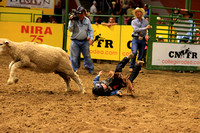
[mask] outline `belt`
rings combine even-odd
[[[70,39],[72,40],[83,41],[87,41],[87,38],[83,40],[74,39]]]
[[[145,37],[136,36],[132,35],[133,38],[140,40],[145,40]]]

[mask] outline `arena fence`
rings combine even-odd
[[[150,15],[145,17],[149,17],[149,20],[152,27],[149,31],[150,38],[148,42],[147,57],[147,69],[164,70],[199,70],[200,68],[199,51],[200,47],[198,37],[199,39],[199,35],[196,29],[199,29],[199,19],[195,19],[195,16],[199,14],[200,11],[190,11],[193,12],[193,23],[175,21],[174,19],[188,20],[189,19],[184,19],[182,15],[173,14],[174,8],[170,8],[156,7],[150,6]],[[116,15],[111,17],[116,17],[119,25],[114,26],[110,28],[100,25],[96,25],[92,24],[95,34],[96,41],[95,41],[94,45],[90,47],[91,55],[93,59],[97,59],[114,60],[118,61],[131,52],[131,41],[132,39],[131,34],[133,30],[130,25],[124,25],[124,17],[134,17],[126,15],[119,16]],[[18,13],[19,15],[25,15],[26,20],[25,22],[35,22],[38,16],[42,16],[47,19],[49,16],[53,16],[56,18],[61,18],[61,21],[57,24],[61,30],[56,29],[52,35],[56,35],[59,31],[64,35],[60,38],[64,38],[58,42],[64,43],[62,48],[68,52],[70,52],[70,32],[66,30],[66,22],[64,27],[62,23],[65,17],[62,15],[46,15],[35,13]],[[190,38],[188,43],[177,43],[177,32],[187,33],[189,29],[193,29],[190,31],[192,35],[183,35]],[[169,15],[152,15],[152,10],[154,9],[167,10],[172,13]],[[0,12],[0,21],[2,22],[6,21],[2,19],[2,15],[9,14],[17,14],[17,13],[5,12]],[[54,40],[46,43],[54,46],[58,37],[50,37]],[[94,15],[103,18],[108,21],[108,19],[112,15]],[[42,27],[46,30],[47,24],[43,23],[42,22]],[[38,27],[31,23],[29,27]],[[94,16],[91,15],[92,19],[92,23],[94,23]],[[48,38],[44,39],[44,43],[49,40]],[[189,27],[185,26],[186,24],[193,25]],[[53,30],[56,26],[54,25],[53,27],[48,25],[48,27],[52,27]],[[187,41],[188,39],[183,38],[182,41]],[[174,25],[175,22],[178,23],[179,25]],[[8,21],[17,21],[15,20],[7,20]],[[180,24],[185,24],[181,27]],[[163,22],[159,24],[156,22]],[[176,10],[181,10],[180,8]],[[161,17],[162,19],[157,18]],[[30,17],[26,17],[27,15]],[[54,44],[50,44],[53,42]]]
[[[153,28],[149,30],[150,39],[148,40],[147,61],[147,69],[162,70],[200,70],[200,53],[199,32],[200,19],[195,19],[195,15],[199,14],[200,12],[200,11],[196,11],[192,10],[190,11],[193,15],[193,17],[189,18],[184,18],[183,15],[179,14],[174,14],[173,11],[176,10],[181,11],[181,9],[177,9],[164,7],[156,7],[150,6],[150,9],[149,22],[152,27]],[[169,15],[152,15],[152,10],[155,8],[162,10],[170,10],[172,13]],[[179,39],[180,36],[184,38]]]

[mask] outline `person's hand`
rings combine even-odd
[[[113,71],[109,71],[108,76],[112,76],[110,77],[114,76],[114,72]]]
[[[104,71],[102,69],[98,74],[98,76],[101,76],[102,75]]]
[[[110,28],[112,25],[109,23],[106,25]]]
[[[152,26],[148,25],[147,24],[146,29],[151,29],[151,27]]]
[[[70,15],[69,19],[72,21],[73,17],[73,15]]]
[[[150,37],[147,35],[145,37],[146,42],[147,41],[148,41]]]
[[[93,40],[91,39],[89,39],[89,45],[92,45],[93,44]]]

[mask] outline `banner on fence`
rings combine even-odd
[[[163,43],[153,42],[152,57],[152,65],[169,66],[200,66],[200,52],[199,45],[185,44],[167,43]]]
[[[7,0],[7,6],[14,7],[26,7],[31,8],[29,7],[34,8],[47,8],[52,9],[54,5],[53,4],[54,0]]]
[[[4,1],[0,2],[0,6],[7,7],[28,8],[34,9],[38,9],[43,11],[43,14],[54,14],[54,0],[2,0]]]
[[[117,60],[117,61],[119,60],[120,50],[120,27],[119,25],[111,26],[110,28],[106,26],[98,25],[92,25],[94,32],[94,41],[93,45],[90,46],[90,50],[91,56],[93,59]],[[67,47],[68,52],[70,53],[70,42],[71,44],[70,35],[72,33],[68,32]]]
[[[62,48],[63,46],[63,25],[61,24],[57,24],[39,23],[32,23],[14,22],[0,22],[0,31],[2,31],[0,37],[1,38],[8,38],[9,40],[18,42],[25,41],[36,42],[42,44],[47,44],[53,46]]]

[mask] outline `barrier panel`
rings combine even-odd
[[[32,14],[33,15],[34,14],[38,14],[34,16],[35,18],[40,17],[42,17],[42,10],[27,9],[21,8],[16,8],[4,7],[0,7],[0,21],[13,22],[30,22],[34,21],[33,18]]]
[[[29,41],[34,42],[51,45],[52,46],[63,48],[63,25],[61,24],[57,24],[39,23],[33,23],[15,22],[0,22],[0,32],[1,30],[0,38],[6,38],[11,40],[12,41],[20,42],[23,41]]]
[[[190,18],[186,18],[182,15],[177,16],[172,13],[168,16],[156,15],[150,15],[150,17],[149,22],[152,27],[149,31],[150,38],[148,42],[147,59],[147,64],[146,68],[148,69],[155,70],[200,70],[200,44],[198,44],[196,38],[198,37],[196,29],[200,27],[198,26],[200,23],[198,23],[199,19],[195,19],[195,17]],[[154,8],[165,9],[174,11],[174,8],[160,7],[150,7],[150,11]],[[192,12],[194,16],[196,14],[194,13],[199,13],[200,11],[189,11]],[[162,17],[164,19],[158,19],[158,17]],[[164,23],[161,24],[157,22],[159,22],[159,21]],[[178,9],[176,10],[180,10],[182,9]]]

